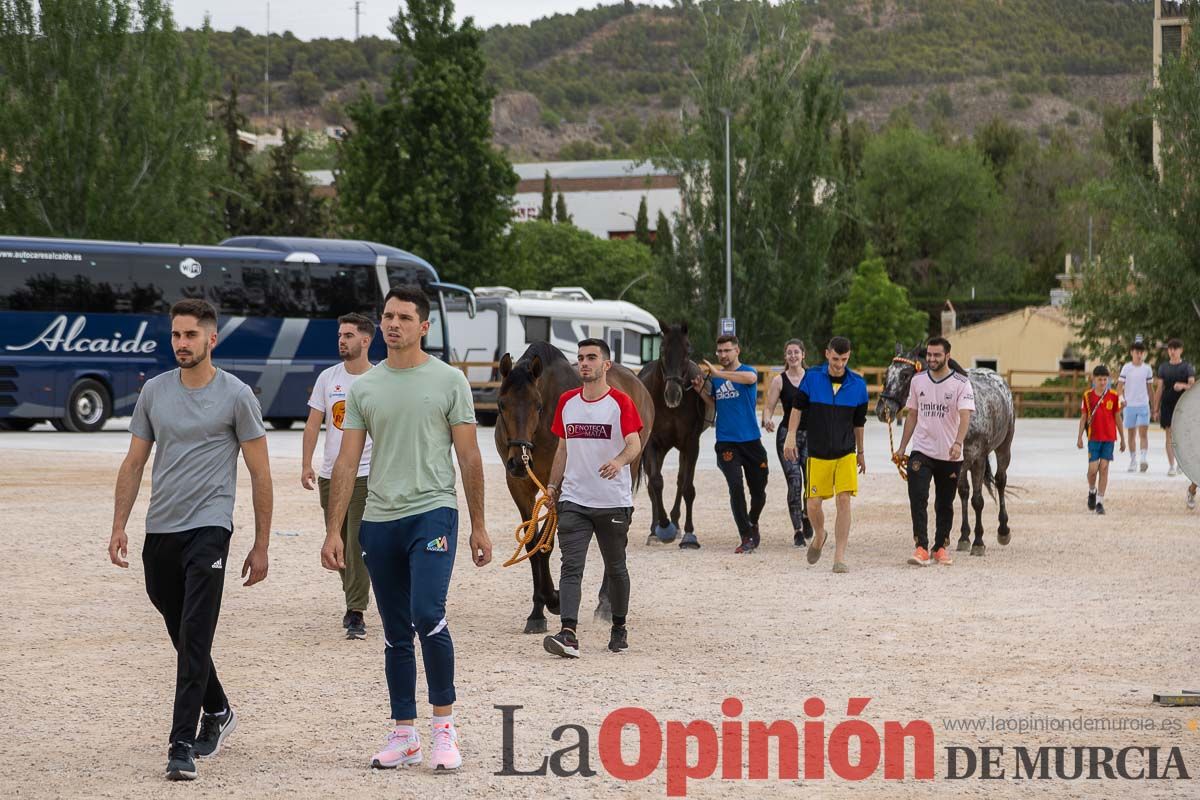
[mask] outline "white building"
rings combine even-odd
[[[630,160],[600,160],[594,161],[526,163],[512,165],[519,178],[514,204],[517,221],[535,220],[540,212],[545,175],[549,173],[555,200],[560,191],[575,225],[601,238],[625,238],[633,236],[638,209],[642,198],[646,198],[650,231],[654,231],[660,209],[670,221],[682,208],[678,177],[650,163]]]

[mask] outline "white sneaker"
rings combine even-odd
[[[1177,466],[1172,465],[1169,469],[1167,475],[1170,477],[1176,477],[1179,473]]]
[[[1137,463],[1135,459],[1131,459],[1129,466],[1127,471],[1132,473],[1137,471],[1138,467]]]
[[[412,726],[397,726],[389,733],[387,741],[383,749],[378,752],[371,758],[370,766],[379,769],[389,769],[401,766],[408,766],[420,764],[422,760],[420,737]]]
[[[433,728],[430,767],[436,771],[453,771],[459,769],[462,765],[462,758],[458,743],[457,733],[452,723],[434,723]]]
[[[1189,487],[1187,494],[1187,498],[1186,502],[1188,510],[1194,510],[1196,507],[1196,489]]]

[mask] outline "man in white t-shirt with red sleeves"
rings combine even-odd
[[[562,561],[560,580],[560,608],[562,631],[543,640],[546,651],[567,658],[578,658],[580,653],[576,630],[585,562],[591,539],[595,533],[608,577],[613,623],[608,648],[615,653],[628,648],[626,622],[631,584],[626,564],[627,533],[633,508],[631,464],[640,456],[642,420],[630,396],[608,385],[607,374],[612,365],[609,345],[601,339],[586,339],[578,343],[578,364],[582,387],[561,395],[551,430],[560,438],[546,491],[557,504],[559,545]]]

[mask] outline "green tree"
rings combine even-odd
[[[836,306],[833,322],[834,333],[850,338],[856,362],[861,365],[886,365],[893,356],[895,346],[898,342],[907,348],[924,340],[928,326],[928,314],[911,307],[907,289],[894,283],[889,279],[885,262],[881,257],[870,255],[858,267],[852,280],[847,298]]]
[[[573,218],[568,212],[564,195],[560,190],[556,199],[554,223],[570,225],[573,224]]]
[[[259,212],[257,216],[257,232],[266,235],[323,237],[328,234],[328,216],[324,200],[313,195],[311,184],[295,162],[303,147],[303,135],[298,132],[291,132],[285,125],[282,144],[270,151],[270,166],[258,181]]]
[[[1179,336],[1191,350],[1200,347],[1200,192],[1200,127],[1196,125],[1196,109],[1200,107],[1200,36],[1192,35],[1185,46],[1182,57],[1167,59],[1159,69],[1160,85],[1149,94],[1148,105],[1161,130],[1161,174],[1146,171],[1135,138],[1125,138],[1112,178],[1096,183],[1092,191],[1093,202],[1112,216],[1111,226],[1099,259],[1083,268],[1080,287],[1073,293],[1069,308],[1079,324],[1080,338],[1090,355],[1112,361],[1122,356],[1134,331],[1144,332],[1152,343]]]
[[[509,235],[507,257],[502,268],[492,275],[497,282],[520,289],[543,289],[558,285],[581,285],[597,298],[614,298],[634,280],[653,270],[653,259],[648,249],[634,241],[601,239],[574,226],[532,221],[514,225]],[[644,301],[646,290],[642,281],[630,288],[624,299],[637,303]]]
[[[547,170],[544,177],[541,208],[537,217],[538,220],[548,222],[553,221],[553,193],[551,177],[549,171]]]
[[[646,197],[643,195],[640,202],[635,222],[635,239],[639,242],[647,246],[651,244],[651,240],[649,226],[648,211]]]
[[[870,140],[864,154],[860,186],[863,210],[870,224],[869,236],[877,252],[888,262],[890,274],[908,288],[947,293],[977,287],[982,290],[1006,290],[1004,273],[978,248],[982,224],[997,215],[999,206],[995,177],[976,148],[939,145],[931,136],[907,125],[892,126]]]
[[[700,61],[692,75],[697,113],[684,114],[680,139],[652,159],[681,179],[682,207],[677,220],[674,255],[664,258],[656,274],[653,310],[665,316],[687,318],[695,338],[702,340],[707,330],[715,335],[717,319],[725,315],[725,109],[731,110],[732,174],[733,309],[738,322],[738,333],[748,356],[775,351],[781,342],[793,336],[808,337],[828,312],[836,278],[829,270],[830,247],[837,225],[837,167],[831,142],[841,106],[840,92],[832,77],[828,60],[813,48],[804,28],[804,4],[786,2],[777,7],[754,4],[722,6],[720,14],[708,5],[687,6],[686,14],[700,15],[695,24],[706,36]],[[776,16],[779,26],[767,37],[768,15]]]
[[[71,0],[4,0],[0,6],[0,229],[12,234],[161,241],[208,240],[219,233],[222,220],[209,195],[221,162],[210,155],[219,133],[207,110],[212,85],[205,47],[188,48],[175,28],[168,3],[157,0]],[[198,34],[203,45],[207,30]]]
[[[238,236],[256,233],[258,205],[256,197],[256,177],[239,137],[239,132],[246,129],[248,125],[245,115],[239,110],[238,81],[236,74],[231,77],[230,94],[218,103],[217,117],[223,133],[225,173],[217,182],[217,192],[222,199],[224,232],[229,236]]]
[[[674,249],[673,237],[670,223],[663,210],[659,209],[656,223],[655,234],[652,246],[652,251],[659,260],[669,258],[673,255]]]
[[[297,101],[301,107],[310,107],[318,105],[322,100],[324,93],[323,87],[316,74],[309,70],[297,70],[292,73],[291,79],[292,87]]]
[[[408,0],[390,27],[398,42],[396,64],[385,102],[378,103],[365,90],[347,110],[354,128],[341,147],[337,180],[343,221],[356,235],[401,246],[430,261],[446,279],[470,282],[487,273],[499,255],[498,249],[512,217],[512,201],[517,178],[506,158],[492,144],[491,110],[494,90],[486,80],[480,33],[470,17],[455,25],[451,0]]]

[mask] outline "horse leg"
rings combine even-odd
[[[548,575],[548,565],[544,570],[539,567],[537,554],[527,559],[530,566],[533,589],[532,598],[532,609],[526,621],[524,632],[528,634],[535,633],[545,633],[547,629],[546,618],[544,614],[545,604],[543,600],[545,593],[542,575]],[[522,520],[528,520],[532,516],[533,500],[523,482],[517,481],[510,476],[507,481]],[[531,550],[533,546],[533,542],[526,545],[526,551]]]
[[[970,491],[969,474],[969,469],[965,462],[960,468],[958,487],[958,493],[961,505],[961,514],[960,537],[956,549],[961,552],[970,550],[970,531],[968,512],[968,500]]]
[[[997,471],[994,479],[997,493],[999,509],[998,544],[1007,545],[1011,537],[1011,532],[1008,523],[1008,515],[1006,509],[1005,493],[1007,481],[1007,469],[1011,459],[1011,448],[1012,434],[1011,430],[1005,442],[996,450],[997,460]]]
[[[699,441],[697,440],[680,448],[679,483],[679,491],[683,498],[686,509],[684,531],[684,535],[679,547],[687,549],[699,549],[700,544],[694,533],[693,516],[693,510],[696,493],[694,479],[694,474],[698,460],[699,446]]]
[[[673,541],[677,532],[671,532],[663,498],[664,482],[662,467],[666,452],[666,448],[660,446],[653,438],[648,445],[648,450],[643,459],[643,465],[646,470],[648,486],[652,504],[652,522],[650,534],[646,544],[652,544],[656,539],[665,542]]]
[[[986,550],[983,539],[982,513],[984,506],[983,488],[984,484],[984,475],[987,455],[982,459],[972,465],[972,507],[975,513],[974,539],[970,551],[971,555],[983,556]]]

